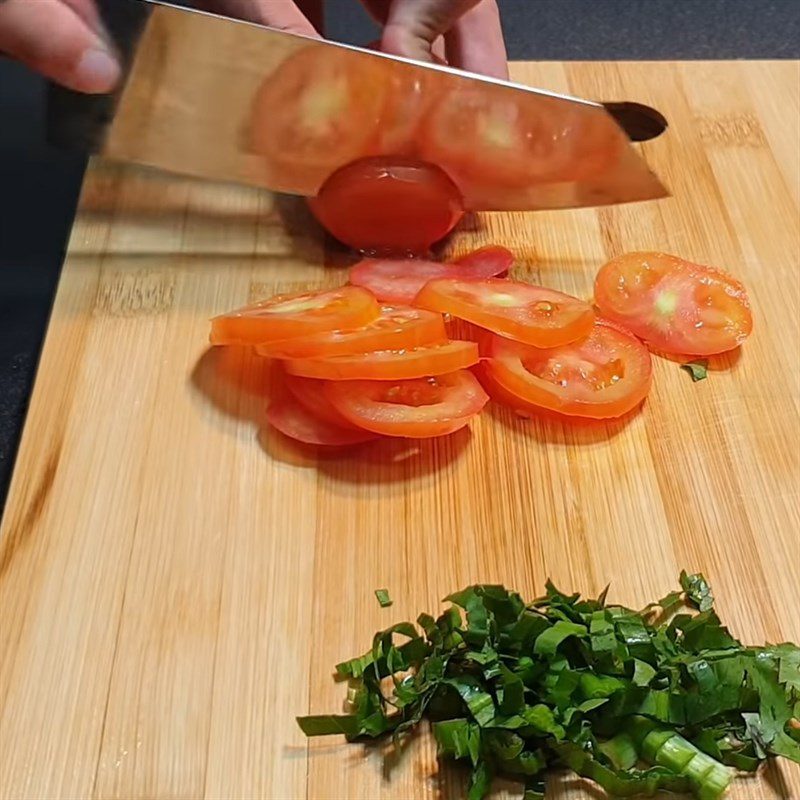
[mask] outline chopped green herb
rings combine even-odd
[[[387,589],[379,589],[375,590],[376,597],[381,607],[385,608],[391,606],[393,602],[390,597]]]
[[[300,728],[309,736],[342,734],[350,741],[393,735],[395,745],[424,719],[430,720],[440,756],[465,762],[471,769],[467,800],[483,800],[496,776],[524,782],[524,800],[543,800],[547,772],[566,767],[598,784],[611,796],[652,795],[660,791],[689,792],[701,800],[716,800],[724,794],[737,769],[752,772],[767,758],[781,756],[800,762],[800,649],[792,644],[748,648],[732,637],[714,612],[712,591],[702,574],[679,576],[683,592],[675,592],[637,612],[607,603],[605,593],[595,601],[563,594],[548,582],[546,596],[526,604],[518,594],[496,585],[473,585],[446,598],[452,604],[438,619],[423,613],[415,625],[404,621],[376,634],[369,652],[336,666],[339,675],[350,678],[350,714],[299,717]],[[382,606],[391,602],[385,589],[375,592]]]
[[[693,382],[697,382],[707,378],[708,368],[708,359],[699,359],[681,365],[681,369],[687,371],[691,376]]]

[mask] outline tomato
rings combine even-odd
[[[260,355],[281,358],[316,358],[359,354],[376,350],[410,348],[447,340],[447,336],[442,315],[412,307],[388,305],[381,307],[379,317],[361,328],[327,331],[296,338],[266,343],[256,349]]]
[[[339,167],[372,152],[377,140],[380,121],[391,96],[390,71],[383,60],[375,56],[356,57],[349,50],[311,44],[286,59],[263,83],[255,99],[251,120],[250,145],[252,151],[263,156],[274,187],[314,195],[327,177]]]
[[[639,252],[617,257],[601,268],[595,281],[595,301],[604,316],[623,325],[657,349],[667,353],[691,355],[711,355],[731,350],[742,344],[751,332],[753,322],[746,290],[740,282],[718,269],[694,264],[674,256],[661,253]]]
[[[327,398],[324,391],[324,381],[287,374],[283,374],[281,379],[283,384],[295,400],[308,412],[315,418],[339,428],[360,430],[341,415],[333,406]]]
[[[464,86],[454,89],[444,96],[427,116],[420,134],[420,150],[422,157],[441,166],[463,190],[462,182],[520,187],[534,183],[572,181],[600,173],[616,161],[625,146],[625,136],[601,108],[594,112],[585,106],[569,112],[555,99],[541,96],[534,106],[527,97],[524,105],[510,92],[504,96]]]
[[[325,386],[326,395],[338,411],[354,424],[381,435],[422,438],[449,434],[465,426],[486,404],[488,397],[473,374],[465,369],[442,376],[400,381],[330,381]]]
[[[600,419],[618,417],[632,410],[644,400],[651,386],[652,370],[650,354],[643,344],[617,327],[598,320],[587,338],[575,343],[551,349],[538,349],[500,337],[494,338],[488,363],[489,374],[502,388],[525,404],[529,404],[567,415]]]
[[[382,156],[359,160],[340,168],[325,181],[316,198],[309,201],[309,205],[319,221],[336,239],[358,250],[376,252],[422,253],[452,230],[463,215],[463,203],[458,189],[449,177],[438,167],[413,159],[394,156]]]
[[[423,288],[413,302],[420,307],[450,314],[510,338],[539,347],[552,347],[569,343],[587,335],[592,328],[594,313],[589,304],[563,293],[530,284],[498,279],[472,280],[445,278],[429,281]]]
[[[212,320],[211,343],[217,345],[257,345],[265,342],[367,325],[380,315],[380,308],[372,294],[358,287],[346,286],[332,290],[276,296],[217,317]]]
[[[478,249],[456,259],[452,264],[458,267],[457,274],[453,277],[474,277],[479,278],[500,276],[505,275],[513,265],[515,258],[513,253],[505,247],[493,245],[489,245]]]
[[[368,289],[382,301],[408,304],[413,302],[417,294],[429,280],[448,277],[487,278],[507,272],[513,262],[513,254],[504,248],[491,246],[471,253],[452,263],[440,263],[418,259],[366,259],[351,268],[349,278],[351,283]]]
[[[279,401],[271,404],[267,412],[267,418],[270,425],[294,440],[307,444],[323,446],[346,446],[362,443],[377,438],[374,433],[361,429],[339,427],[312,415],[301,405],[283,401]]]
[[[333,380],[394,380],[419,378],[444,374],[472,366],[479,361],[478,344],[459,340],[407,349],[381,350],[362,354],[313,359],[294,359],[286,363],[286,372],[295,375]]]

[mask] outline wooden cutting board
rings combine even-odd
[[[460,771],[435,772],[435,750],[428,736],[419,737],[399,764],[335,739],[306,743],[294,715],[340,710],[345,689],[331,680],[333,664],[366,648],[374,631],[424,610],[437,611],[442,596],[473,581],[503,582],[532,597],[549,575],[559,586],[595,594],[610,582],[612,599],[638,607],[676,587],[679,569],[701,570],[712,580],[722,617],[746,642],[800,640],[800,263],[800,64],[778,63],[516,64],[515,78],[547,88],[608,100],[632,99],[658,107],[672,123],[668,133],[641,149],[675,194],[670,200],[597,210],[487,216],[473,220],[449,242],[446,253],[461,253],[488,242],[508,245],[518,254],[517,276],[588,297],[598,265],[622,251],[659,248],[727,268],[749,286],[757,328],[740,354],[714,359],[709,379],[695,385],[676,363],[657,359],[654,389],[643,411],[627,424],[611,423],[599,430],[520,420],[500,409],[485,413],[470,431],[438,442],[381,442],[348,456],[314,459],[262,430],[266,370],[250,356],[207,349],[208,317],[277,290],[342,282],[348,257],[324,241],[298,204],[245,188],[205,184],[96,162],[89,168],[41,362],[0,538],[0,793],[9,800],[71,798],[270,800],[274,798],[458,798],[464,789]],[[735,787],[731,798],[800,798],[800,770],[783,764]],[[596,797],[587,787],[568,779],[554,784],[555,798]],[[395,605],[381,610],[372,593],[388,587]]]

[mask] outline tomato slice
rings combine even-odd
[[[278,295],[217,317],[213,319],[210,340],[214,345],[257,345],[262,343],[334,330],[353,328],[369,324],[380,315],[380,307],[372,294],[361,288],[350,286],[345,286],[333,290],[285,295]]]
[[[438,167],[415,159],[392,156],[382,156],[359,160],[340,168],[325,181],[317,196],[308,201],[312,211],[323,226],[337,239],[355,249],[377,253],[421,253],[448,234],[463,216],[463,202],[458,189],[450,178]]]
[[[479,361],[478,345],[472,342],[460,341],[451,341],[446,343],[427,345],[410,349],[378,351],[356,355],[337,356],[330,358],[289,360],[286,364],[287,372],[294,375],[332,380],[389,380],[412,379],[445,374],[472,366]]]
[[[339,428],[360,430],[340,414],[333,406],[327,398],[324,391],[324,381],[287,374],[282,374],[283,385],[287,388],[294,399],[308,412],[317,419]]]
[[[506,274],[514,264],[515,258],[513,252],[503,246],[489,245],[478,249],[456,259],[452,264],[459,267],[458,274],[453,277],[469,277],[480,278],[501,276]]]
[[[325,386],[326,394],[338,411],[355,425],[384,435],[414,438],[424,438],[449,434],[463,427],[480,412],[489,398],[471,372],[462,370],[442,376],[401,381],[330,381]]]
[[[601,268],[595,282],[595,301],[605,317],[618,322],[659,350],[667,353],[691,355],[712,355],[733,349],[742,344],[752,331],[753,322],[747,292],[742,284],[721,270],[692,263],[668,254],[651,252],[637,252],[617,257]]]
[[[278,401],[271,404],[267,412],[267,419],[270,425],[294,440],[307,444],[322,446],[346,446],[358,444],[375,439],[377,435],[363,429],[341,428],[310,413],[301,405],[283,401]]]
[[[510,94],[503,100],[496,92],[490,95],[470,87],[459,87],[446,94],[427,116],[420,133],[420,151],[424,159],[440,164],[463,190],[467,183],[521,187],[532,183],[574,181],[603,171],[616,161],[626,143],[624,135],[601,109],[595,115],[582,108],[567,116],[558,100],[542,97],[536,105],[521,104]]]
[[[432,343],[446,341],[447,337],[443,319],[441,314],[411,307],[384,305],[376,319],[361,328],[327,331],[296,338],[266,343],[256,349],[260,355],[279,358],[323,358],[359,354],[376,350],[412,348]]]
[[[445,278],[428,282],[413,301],[420,307],[453,315],[507,337],[539,347],[553,347],[575,341],[587,335],[592,329],[594,314],[590,305],[578,299],[554,290],[529,284],[499,279],[471,280]]]
[[[378,138],[379,124],[391,94],[390,71],[380,58],[373,56],[354,57],[353,53],[342,49],[311,44],[288,58],[265,80],[255,98],[251,121],[250,144],[252,151],[263,156],[274,187],[314,195],[328,176],[339,167],[373,152]]]
[[[410,304],[428,281],[438,278],[461,277],[468,279],[489,278],[507,272],[513,262],[513,254],[504,248],[491,246],[471,253],[452,263],[440,263],[418,259],[365,259],[351,269],[349,277],[351,284],[366,288],[382,301],[396,303]]]
[[[575,343],[551,349],[538,349],[500,337],[494,338],[488,363],[489,374],[505,390],[525,404],[529,404],[567,415],[600,419],[618,417],[632,410],[644,400],[651,386],[652,370],[650,354],[642,343],[618,328],[598,320],[587,338]]]

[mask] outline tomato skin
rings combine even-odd
[[[513,254],[505,248],[490,245],[468,254],[451,263],[441,263],[420,259],[364,259],[351,269],[349,277],[350,283],[367,289],[382,301],[392,303],[412,304],[420,291],[428,281],[438,278],[459,277],[466,279],[490,278],[507,272],[514,260]]]
[[[427,282],[414,301],[418,307],[450,314],[509,338],[538,347],[554,347],[578,340],[590,332],[594,321],[594,312],[589,304],[563,293],[530,284],[499,279],[467,280],[445,278]]]
[[[603,266],[598,273],[595,283],[595,300],[603,316],[624,326],[661,352],[682,355],[708,356],[734,349],[742,344],[751,333],[753,323],[748,296],[742,284],[721,270],[692,263],[665,253],[637,252],[617,257]]]
[[[537,406],[563,415],[601,419],[620,417],[635,408],[647,397],[652,381],[652,365],[649,352],[640,342],[617,327],[598,320],[589,336],[581,341],[557,348],[538,349],[500,337],[494,337],[487,367],[490,376],[509,394],[518,399],[520,407]]]
[[[461,256],[451,263],[458,268],[458,274],[453,277],[468,277],[481,278],[505,276],[514,264],[515,258],[514,253],[505,247],[494,245],[488,245]]]
[[[423,253],[433,244],[449,234],[464,214],[463,201],[457,187],[441,168],[414,159],[395,156],[380,156],[358,160],[339,169],[326,180],[316,197],[309,200],[309,206],[323,227],[337,239],[355,249],[375,253]]]
[[[478,345],[472,342],[453,341],[439,344],[427,345],[406,350],[387,350],[361,354],[317,359],[292,359],[285,364],[288,374],[331,380],[406,380],[446,374],[478,364],[479,358]]]
[[[326,383],[325,390],[328,398],[337,410],[354,424],[382,435],[415,438],[424,438],[450,434],[463,427],[480,412],[489,398],[473,374],[465,369],[444,376],[402,381],[334,381]]]
[[[358,287],[346,286],[334,290],[275,296],[213,318],[210,340],[213,345],[257,345],[272,341],[333,330],[363,326],[375,320],[380,315],[380,307],[372,294]]]
[[[284,373],[281,377],[284,384],[293,398],[313,417],[338,428],[357,430],[363,430],[352,424],[337,411],[326,397],[324,390],[324,381]]]
[[[443,318],[440,314],[410,307],[384,305],[376,319],[361,328],[327,331],[296,338],[266,343],[257,347],[257,352],[261,355],[278,358],[322,358],[360,354],[376,350],[412,348],[436,342],[446,341],[447,337]]]
[[[380,122],[390,98],[390,71],[380,58],[371,56],[354,59],[352,53],[336,48],[311,44],[288,57],[264,82],[255,97],[250,126],[250,149],[262,156],[274,187],[315,195],[326,178],[340,166],[373,152],[376,145]]]
[[[343,447],[363,443],[375,439],[376,435],[365,430],[340,428],[311,414],[301,405],[283,401],[276,401],[271,404],[267,412],[267,419],[271,426],[290,438],[305,444],[329,447]]]

